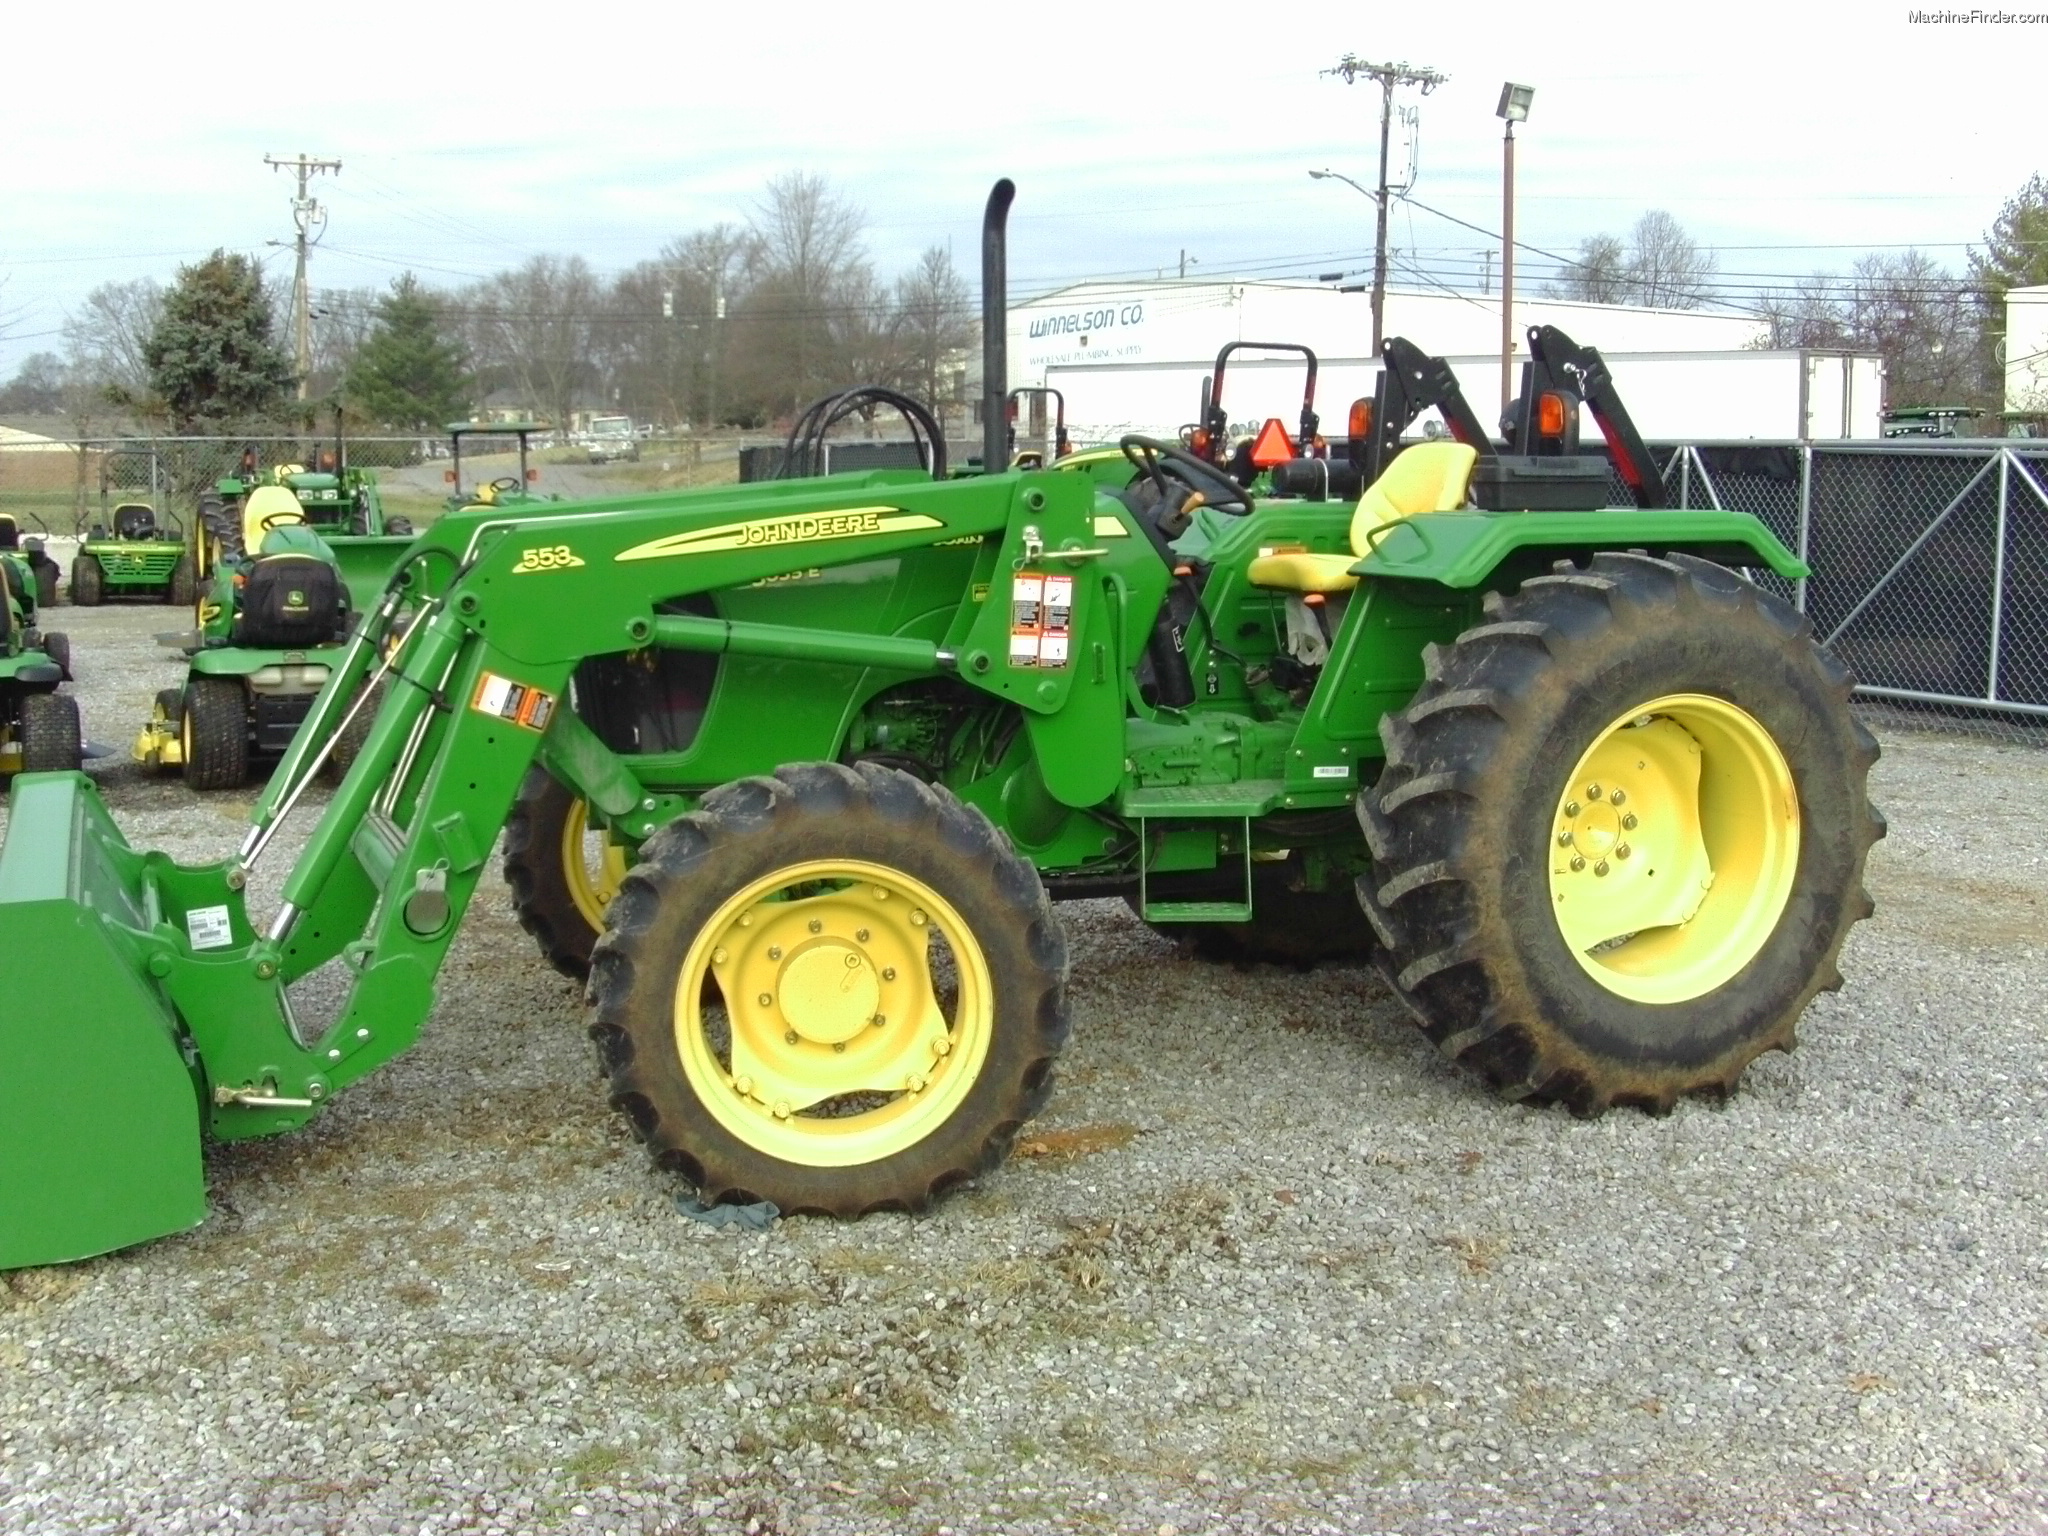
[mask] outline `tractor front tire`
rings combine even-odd
[[[80,606],[98,606],[104,601],[104,576],[98,560],[88,555],[81,555],[74,559],[71,570],[70,595],[73,603]]]
[[[190,787],[201,790],[242,788],[249,776],[248,697],[243,683],[238,678],[200,676],[191,678],[186,688],[180,726],[185,779]]]
[[[168,602],[174,606],[184,608],[196,608],[198,593],[198,581],[195,559],[188,553],[180,557],[172,572],[169,585]]]
[[[19,727],[22,773],[78,771],[82,763],[82,732],[77,701],[68,695],[53,692],[26,694],[20,700]]]
[[[980,812],[905,773],[870,764],[806,763],[725,785],[650,838],[623,883],[591,962],[592,1035],[612,1079],[612,1102],[629,1117],[661,1167],[680,1173],[709,1203],[769,1200],[784,1210],[852,1217],[883,1209],[914,1211],[1002,1162],[1019,1128],[1045,1103],[1069,1028],[1066,940],[1038,877]]]
[[[625,871],[624,857],[607,842],[593,869],[586,843],[587,811],[581,799],[536,764],[524,779],[506,823],[503,868],[520,925],[533,937],[549,964],[566,976],[581,980],[589,974],[592,951],[603,929],[605,911],[616,896]]]
[[[1885,827],[1866,794],[1878,744],[1850,713],[1851,676],[1813,641],[1805,616],[1724,568],[1682,555],[1602,554],[1485,599],[1485,623],[1426,653],[1426,681],[1410,706],[1382,723],[1387,767],[1358,809],[1376,865],[1359,892],[1383,945],[1380,967],[1433,1043],[1512,1099],[1561,1102],[1582,1115],[1626,1103],[1663,1113],[1685,1094],[1728,1095],[1757,1054],[1792,1048],[1796,1022],[1816,993],[1842,985],[1837,958],[1850,927],[1873,910],[1862,880],[1867,851]]]

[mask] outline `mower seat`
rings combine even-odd
[[[1452,510],[1464,505],[1477,455],[1475,448],[1458,442],[1421,442],[1402,451],[1360,499],[1350,526],[1351,554],[1277,553],[1253,559],[1247,575],[1254,586],[1308,593],[1336,593],[1350,591],[1358,582],[1349,569],[1370,552],[1370,536],[1379,528],[1409,517]]]
[[[125,541],[144,541],[156,538],[157,524],[154,509],[146,504],[129,503],[117,506],[112,513],[115,538]]]
[[[348,616],[347,593],[334,566],[314,553],[294,551],[263,554],[238,575],[238,609],[231,633],[232,643],[242,646],[296,648],[320,646],[335,640],[346,626]]]
[[[275,526],[306,523],[303,508],[291,490],[281,485],[265,485],[252,490],[245,502],[242,515],[242,544],[245,552],[253,557],[261,548],[264,540],[266,521]]]

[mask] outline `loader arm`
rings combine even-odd
[[[658,647],[858,664],[906,677],[947,673],[1046,722],[1066,712],[1077,687],[1122,718],[1122,679],[1101,659],[1054,668],[1010,666],[1010,605],[963,586],[944,641],[857,629],[821,630],[678,613],[676,600],[817,567],[883,559],[937,544],[974,544],[1002,578],[1026,561],[1079,574],[1105,555],[1095,538],[1095,489],[1086,477],[1040,472],[941,482],[884,473],[597,503],[575,513],[517,517],[478,508],[446,516],[417,541],[350,645],[256,809],[237,857],[197,869],[130,849],[83,775],[27,776],[17,782],[14,835],[0,852],[0,936],[30,932],[61,968],[104,978],[42,1016],[0,1024],[0,1266],[52,1261],[188,1226],[204,1214],[195,1156],[152,1232],[121,1226],[44,1241],[47,1211],[105,1193],[104,1156],[72,1188],[50,1156],[54,1102],[13,1103],[15,1082],[42,1082],[54,1039],[68,1061],[115,1060],[134,1078],[140,1052],[156,1086],[134,1089],[123,1136],[155,1122],[158,1140],[175,1143],[196,1099],[202,1124],[218,1140],[273,1134],[303,1124],[339,1091],[410,1046],[434,1005],[436,976],[525,773],[536,758],[633,836],[642,838],[682,809],[682,796],[653,792],[562,703],[572,671],[587,657]],[[265,922],[244,901],[249,865],[263,857],[366,678],[386,673],[375,723],[284,882],[282,907]],[[296,1018],[289,984],[333,961],[347,976],[346,995],[330,1022]],[[1109,631],[1102,580],[1076,580],[1075,641]],[[29,1188],[11,1169],[36,1165],[35,1210],[14,1210]],[[164,1094],[165,1077],[187,1080],[182,1093]]]

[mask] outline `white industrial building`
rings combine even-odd
[[[2005,411],[2010,415],[2048,415],[2048,286],[2015,287],[2006,294],[2005,381]]]
[[[1372,393],[1380,365],[1372,347],[1369,293],[1314,284],[1163,280],[1154,282],[1078,284],[1010,309],[1009,367],[1012,384],[1056,387],[1066,397],[1069,429],[1077,443],[1107,441],[1131,431],[1166,437],[1194,419],[1218,350],[1230,341],[1304,343],[1319,355],[1317,403],[1328,436],[1341,435],[1349,402]],[[1526,356],[1519,339],[1529,326],[1550,324],[1600,349],[1641,432],[1650,440],[1877,438],[1884,372],[1877,357],[1837,353],[1758,350],[1763,326],[1749,317],[1700,311],[1672,311],[1517,297],[1515,373]],[[1388,290],[1384,328],[1449,361],[1481,420],[1494,420],[1500,405],[1500,299],[1492,296]],[[1284,355],[1262,360],[1233,356],[1226,379],[1225,405],[1233,423],[1298,418],[1303,365]]]

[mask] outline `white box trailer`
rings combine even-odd
[[[1606,353],[1618,389],[1642,436],[1649,441],[1878,439],[1884,380],[1882,360],[1876,356],[1801,350]],[[1042,382],[1064,394],[1070,435],[1077,445],[1113,441],[1129,431],[1168,439],[1196,418],[1214,360],[1178,362],[1061,362],[1045,367]],[[1281,354],[1269,358],[1240,352],[1228,360],[1223,400],[1234,430],[1253,431],[1266,417],[1279,417],[1292,429],[1299,417],[1305,368],[1298,357]],[[1376,357],[1319,358],[1316,403],[1326,439],[1342,438],[1350,402],[1373,394],[1380,366]],[[1497,354],[1448,357],[1474,412],[1489,425],[1499,416],[1499,358]],[[1598,441],[1598,429],[1587,415],[1582,428],[1588,441]]]

